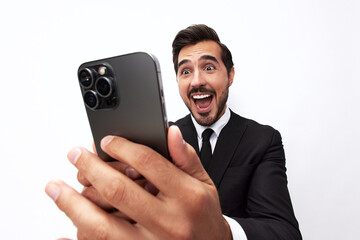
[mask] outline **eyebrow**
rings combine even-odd
[[[178,63],[178,68],[180,68],[180,66],[185,64],[186,63],[190,61],[189,59],[185,59],[181,61]]]
[[[216,57],[209,55],[204,55],[200,57],[200,60],[211,60],[217,63],[218,65],[219,63],[219,62],[216,58]],[[189,59],[184,59],[178,63],[178,68],[180,68],[180,66],[190,61]]]
[[[202,56],[201,56],[200,60],[211,60],[217,63],[218,65],[219,63],[219,62],[216,58],[216,57],[209,55],[204,55]]]

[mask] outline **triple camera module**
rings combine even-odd
[[[78,77],[82,91],[84,100],[86,107],[87,107],[93,110],[111,108],[115,107],[117,103],[117,98],[114,83],[115,85],[113,70],[112,72],[111,68],[105,65],[97,65],[80,69],[78,73]]]

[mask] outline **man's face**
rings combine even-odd
[[[180,94],[184,102],[198,123],[204,126],[210,126],[220,118],[224,114],[228,93],[229,86],[232,84],[234,75],[234,67],[229,74],[228,74],[225,66],[221,59],[221,48],[215,41],[205,41],[196,44],[183,47],[179,53],[178,60],[178,65],[177,80]]]

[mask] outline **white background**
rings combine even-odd
[[[76,76],[77,68],[82,62],[138,51],[147,51],[157,55],[161,65],[169,119],[175,120],[188,113],[178,94],[171,54],[171,42],[178,31],[194,23],[204,23],[214,28],[233,54],[236,71],[235,81],[230,90],[229,107],[242,115],[273,126],[282,133],[287,159],[289,190],[304,239],[358,239],[360,235],[358,218],[360,214],[360,197],[359,184],[360,100],[360,1],[330,0],[223,1],[92,1],[15,1],[2,2],[0,9],[0,90],[0,138],[1,160],[0,173],[0,231],[2,239],[53,239],[63,236],[76,238],[76,228],[44,193],[44,187],[49,180],[56,178],[63,179],[77,189],[82,189],[76,180],[76,170],[65,157],[71,147],[81,145],[90,148],[92,140]]]

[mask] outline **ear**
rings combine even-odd
[[[233,82],[235,73],[234,67],[233,66],[229,74],[229,86],[231,86]]]

